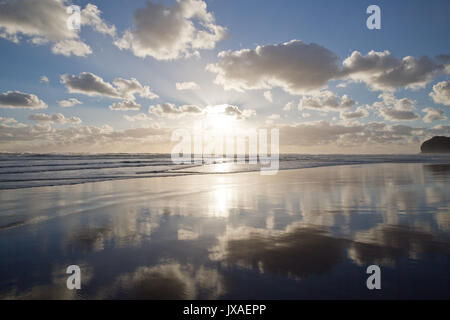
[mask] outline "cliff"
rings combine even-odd
[[[440,136],[436,136],[422,143],[421,148],[421,152],[424,153],[450,153],[450,137]]]

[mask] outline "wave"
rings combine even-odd
[[[73,154],[4,154],[0,155],[0,190],[46,186],[67,185],[81,183],[123,179],[148,178],[200,174],[215,174],[248,172],[261,170],[266,165],[245,163],[241,164],[235,163],[234,159],[230,159],[217,157],[205,158],[202,163],[174,164],[169,154],[97,154],[93,155]],[[279,156],[279,170],[287,170],[327,166],[385,163],[423,163],[450,164],[450,156],[421,154],[409,155],[312,155],[284,154]]]

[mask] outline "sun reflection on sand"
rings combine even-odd
[[[217,217],[229,217],[229,210],[231,206],[231,201],[233,197],[233,190],[229,187],[225,185],[219,180],[218,186],[214,187],[209,204],[209,211],[210,215]]]

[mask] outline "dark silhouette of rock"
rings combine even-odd
[[[450,137],[440,136],[434,136],[434,137],[422,143],[421,148],[421,152],[424,153],[450,153]]]

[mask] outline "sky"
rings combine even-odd
[[[172,152],[171,133],[180,128],[191,132],[196,124],[201,123],[204,135],[230,134],[246,129],[279,129],[280,152],[288,153],[418,153],[421,142],[433,135],[450,135],[450,41],[449,1],[260,1],[210,0],[126,1],[0,0],[0,152],[86,152],[93,153],[116,152]],[[380,8],[381,29],[369,29],[367,7],[374,4]],[[75,16],[66,10],[71,4],[81,8],[79,29],[69,28]]]

